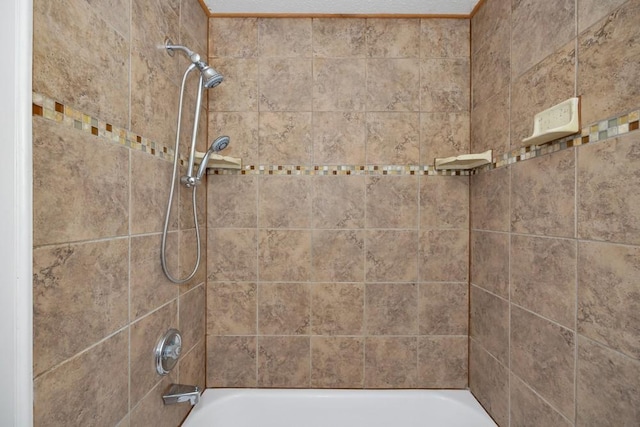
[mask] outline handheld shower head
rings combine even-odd
[[[165,41],[165,49],[170,56],[174,56],[176,50],[183,52],[198,69],[200,71],[203,78],[203,86],[206,88],[212,88],[220,84],[223,80],[223,76],[215,70],[206,62],[201,59],[200,55],[181,45],[174,45],[168,37]]]
[[[228,146],[230,142],[230,138],[227,136],[220,136],[213,141],[210,147],[204,156],[201,162],[198,170],[196,176],[197,181],[200,181],[206,170],[209,158],[212,153],[216,153],[223,150]]]

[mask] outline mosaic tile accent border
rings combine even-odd
[[[401,176],[409,175],[450,176],[467,176],[471,175],[471,171],[436,171],[433,165],[314,165],[310,166],[288,165],[270,165],[266,166],[262,165],[248,165],[239,170],[221,169],[213,169],[209,174],[222,175],[232,175],[236,174],[249,175],[305,175],[320,176],[343,175],[378,175]]]
[[[620,135],[639,130],[640,128],[640,110],[634,110],[620,116],[600,121],[583,128],[580,133],[543,144],[525,147],[494,157],[491,164],[473,170],[472,175],[497,168],[503,167],[511,164],[545,155],[551,153],[578,146],[601,141]]]
[[[320,176],[343,175],[378,175],[401,176],[409,175],[430,176],[468,176],[480,173],[569,148],[596,142],[635,131],[640,130],[640,108],[615,117],[592,124],[582,129],[581,133],[540,145],[525,147],[495,156],[491,164],[469,171],[436,171],[433,165],[313,165],[309,166],[297,165],[246,165],[239,169],[213,169],[208,173],[216,175],[309,175]],[[38,93],[33,92],[33,114],[88,133],[105,138],[114,143],[147,153],[171,161],[174,157],[174,149],[157,143],[127,130],[114,126],[109,123],[90,116]],[[182,165],[187,158],[180,158]]]
[[[35,116],[39,116],[93,135],[103,137],[114,143],[136,150],[148,153],[155,156],[173,161],[174,155],[174,148],[163,146],[155,142],[127,130],[114,126],[109,123],[87,115],[69,106],[65,105],[38,93],[33,93],[32,100],[33,107],[32,114]]]

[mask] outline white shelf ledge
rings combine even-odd
[[[489,150],[482,153],[474,154],[465,154],[457,156],[444,158],[436,158],[434,161],[435,170],[470,170],[488,164],[492,163],[492,150]]]
[[[209,156],[208,162],[207,169],[241,169],[242,165],[242,159],[240,158],[219,155],[214,153]],[[194,163],[198,165],[201,163],[205,153],[196,151],[195,156]]]

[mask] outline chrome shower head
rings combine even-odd
[[[220,84],[223,80],[223,76],[215,70],[206,62],[201,59],[200,55],[181,45],[174,45],[168,37],[165,41],[165,49],[170,56],[174,56],[176,50],[183,52],[196,67],[200,71],[203,78],[203,86],[206,88],[212,88]]]
[[[220,136],[213,141],[210,147],[203,157],[198,170],[196,176],[197,181],[200,181],[206,170],[208,161],[211,154],[216,153],[223,150],[228,146],[230,142],[230,138],[227,136]]]
[[[203,77],[203,84],[205,88],[212,88],[220,84],[223,80],[223,76],[220,74],[205,62],[203,61],[197,61],[196,66],[200,71]]]

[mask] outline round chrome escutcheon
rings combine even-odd
[[[159,375],[167,375],[176,365],[180,356],[181,350],[182,340],[180,332],[175,329],[169,329],[158,343],[155,350],[156,370]]]

